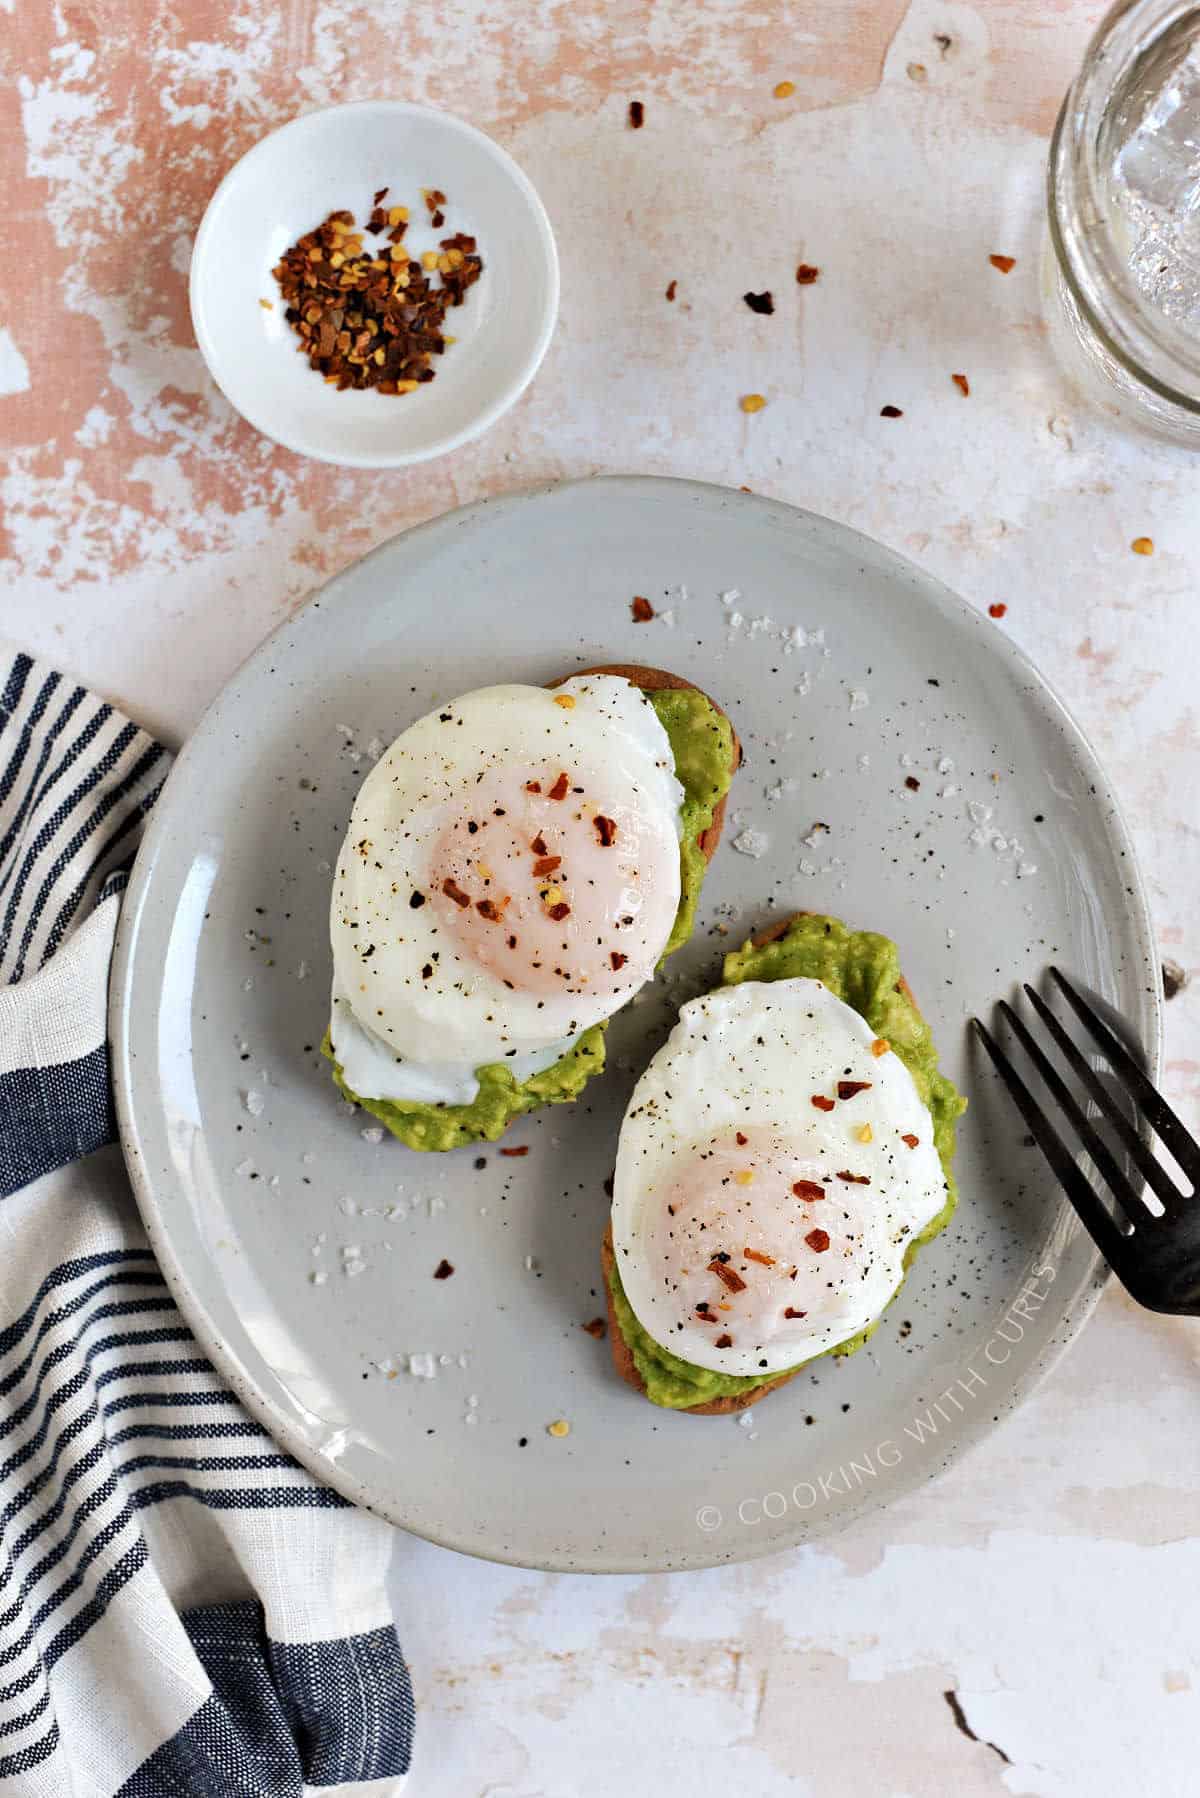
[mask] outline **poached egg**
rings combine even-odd
[[[333,963],[331,1042],[349,1088],[364,1098],[468,1104],[478,1093],[477,1068],[503,1061],[519,1082],[553,1064],[586,1030],[621,1008],[652,975],[670,935],[680,901],[680,787],[667,734],[643,692],[621,677],[588,675],[569,680],[555,690],[512,684],[475,690],[426,714],[393,742],[360,788],[336,868],[331,906]]]
[[[905,1250],[944,1208],[947,1181],[933,1142],[932,1119],[907,1068],[856,1012],[816,979],[794,978],[724,987],[685,1005],[670,1037],[638,1081],[622,1126],[615,1171],[612,1216],[614,1253],[623,1288],[637,1320],[656,1342],[693,1365],[731,1375],[772,1377],[848,1340],[878,1318],[903,1278]]]

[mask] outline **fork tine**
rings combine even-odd
[[[972,1023],[997,1071],[1056,1176],[1103,1255],[1116,1268],[1123,1257],[1125,1237],[1090,1185],[1051,1123],[979,1019],[973,1018]]]
[[[1049,972],[1077,1015],[1104,1053],[1114,1069],[1128,1084],[1150,1123],[1192,1183],[1194,1189],[1200,1185],[1200,1147],[1127,1050],[1056,967],[1051,966]]]
[[[1094,1069],[1043,1000],[1028,983],[1024,992],[1078,1078],[1082,1081],[1142,1175],[1170,1213],[1178,1210],[1184,1200],[1168,1173],[1120,1109]],[[1013,1018],[1014,1026],[1051,1089],[1070,1115],[1085,1144],[1117,1198],[1129,1209],[1127,1194],[1138,1208],[1130,1214],[1145,1221],[1147,1211],[1109,1154],[1111,1169],[1102,1165],[1100,1151],[1107,1154],[1106,1146],[1021,1024]]]

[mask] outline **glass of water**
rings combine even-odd
[[[1105,18],[1064,101],[1052,142],[1048,175],[1049,237],[1047,280],[1051,334],[1059,354],[1094,400],[1162,435],[1200,447],[1200,6],[1173,0],[1123,0]]]

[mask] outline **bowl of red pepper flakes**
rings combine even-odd
[[[448,114],[405,102],[378,99],[333,107],[299,117],[259,142],[227,174],[209,204],[194,244],[190,281],[192,323],[210,374],[231,405],[256,429],[295,452],[344,467],[400,467],[447,453],[481,434],[515,402],[538,370],[556,325],[559,289],[557,253],[549,221],[532,184],[508,155],[477,128]]]

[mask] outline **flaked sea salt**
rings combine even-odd
[[[938,772],[944,776],[954,771],[954,763],[952,758],[948,756],[944,756],[939,760],[938,767]]]
[[[753,858],[759,858],[764,854],[769,846],[769,840],[765,833],[748,828],[743,830],[732,840],[732,848],[740,854]]]
[[[993,807],[979,801],[970,801],[967,807],[967,814],[972,823],[976,825],[983,825],[990,821],[993,815]]]
[[[870,759],[869,754],[863,753],[858,756],[857,761],[857,766],[859,770],[865,772],[870,768]]]
[[[244,1177],[248,1176],[253,1170],[253,1161],[247,1158],[243,1160],[236,1165],[234,1170],[235,1174]]]
[[[869,704],[869,694],[863,689],[851,689],[849,693],[849,706],[852,713],[866,708]]]
[[[385,1132],[381,1126],[376,1125],[363,1128],[360,1132],[362,1139],[373,1146],[383,1142]]]
[[[256,1090],[250,1089],[243,1093],[242,1098],[244,1110],[253,1117],[261,1116],[265,1106],[265,1100],[262,1094]]]
[[[410,1353],[407,1357],[407,1371],[413,1376],[419,1378],[433,1378],[436,1374],[436,1363],[434,1355],[428,1352]]]
[[[736,588],[730,588],[719,593],[720,602],[726,607],[730,607],[736,604],[741,598],[740,591]]]

